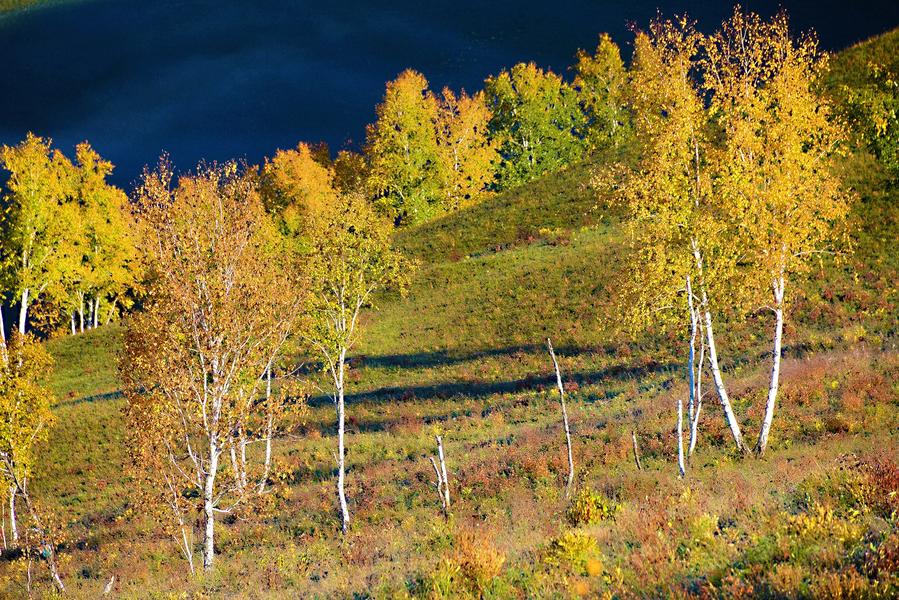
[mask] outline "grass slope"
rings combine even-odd
[[[885,597],[896,591],[897,523],[899,472],[899,358],[896,353],[898,195],[863,157],[851,169],[863,199],[856,208],[858,247],[850,261],[819,264],[797,294],[789,323],[780,408],[765,461],[735,457],[713,396],[706,398],[699,449],[686,482],[675,477],[673,419],[676,398],[685,396],[679,340],[648,338],[637,343],[612,343],[601,322],[608,315],[609,284],[620,271],[622,243],[617,217],[584,186],[589,166],[570,169],[432,223],[397,233],[397,244],[421,263],[408,298],[384,297],[365,321],[366,332],[350,371],[348,482],[354,528],[345,539],[338,535],[333,493],[334,408],[314,397],[301,429],[275,445],[277,490],[268,503],[220,524],[218,570],[211,577],[191,579],[172,541],[133,502],[133,483],[125,473],[127,454],[114,368],[122,330],[113,327],[48,343],[58,363],[49,383],[58,397],[56,429],[33,489],[64,526],[63,569],[74,597],[96,597],[113,573],[119,598],[178,597],[180,592],[213,597],[561,597],[581,595],[660,596]],[[760,423],[767,366],[767,321],[753,318],[728,322],[720,334],[730,391],[747,435],[754,435]],[[548,334],[554,338],[568,391],[580,490],[593,490],[574,504],[564,497],[565,453],[552,374],[542,344]],[[454,501],[451,519],[441,518],[429,462],[435,431],[444,433]],[[0,561],[0,594],[24,596],[22,562]],[[637,472],[631,457],[631,430],[639,436],[644,469]]]

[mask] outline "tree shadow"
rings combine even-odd
[[[518,354],[533,354],[546,351],[542,344],[523,344],[496,348],[492,348],[476,350],[444,350],[403,354],[386,354],[373,356],[363,355],[350,358],[350,364],[356,368],[431,368],[441,366],[448,366],[483,359],[507,356],[512,357]],[[569,345],[557,347],[556,352],[561,356],[577,356],[587,354],[602,354],[611,355],[615,353],[615,348],[610,346],[579,346]]]
[[[556,385],[555,376],[551,371],[541,374],[533,374],[517,379],[494,381],[451,381],[433,384],[425,384],[413,386],[386,386],[373,390],[346,394],[346,402],[351,404],[364,402],[375,403],[439,400],[445,400],[457,397],[480,399],[494,395],[539,390]],[[575,383],[578,387],[601,383],[608,380],[621,381],[634,379],[648,375],[669,371],[681,365],[672,363],[660,363],[655,361],[639,366],[618,365],[599,370],[567,372],[562,376],[566,384]],[[312,407],[321,407],[332,403],[330,397],[323,394],[311,397],[307,403]]]

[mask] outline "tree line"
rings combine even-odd
[[[572,84],[531,64],[521,64],[488,79],[482,92],[433,94],[422,75],[407,70],[388,85],[362,155],[343,150],[333,159],[322,146],[301,143],[294,149],[280,150],[258,167],[235,162],[202,165],[179,176],[166,158],[145,172],[130,199],[105,181],[113,168],[86,144],[79,145],[73,162],[36,135],[0,153],[9,176],[4,197],[3,238],[4,291],[20,303],[19,329],[3,345],[0,385],[0,470],[9,485],[9,520],[14,533],[16,499],[28,506],[34,549],[47,558],[59,588],[52,529],[33,507],[26,483],[52,420],[49,393],[35,382],[49,359],[24,329],[34,305],[68,321],[71,332],[102,323],[137,301],[141,308],[128,318],[120,369],[124,387],[130,455],[138,505],[160,517],[193,572],[199,545],[205,571],[214,566],[216,521],[270,501],[278,491],[272,481],[272,440],[295,427],[309,393],[325,393],[336,407],[335,498],[342,532],[351,526],[345,487],[346,364],[361,333],[360,316],[383,291],[406,292],[416,265],[392,248],[393,227],[427,220],[477,201],[482,196],[584,159],[592,150],[634,144],[638,159],[598,170],[594,182],[625,208],[631,252],[616,287],[619,312],[611,316],[628,334],[664,326],[683,335],[688,398],[677,402],[678,469],[684,477],[697,443],[703,398],[703,373],[708,373],[738,452],[750,450],[727,393],[714,331],[723,314],[761,312],[771,315],[771,376],[755,452],[765,452],[775,414],[785,321],[792,282],[822,253],[838,253],[848,248],[843,226],[853,199],[835,173],[834,163],[849,149],[847,128],[817,84],[828,65],[813,36],[791,37],[784,13],[767,20],[738,8],[716,33],[704,36],[688,19],[658,20],[635,34],[633,61],[626,69],[616,44],[603,35],[594,54],[579,53]],[[551,342],[547,340],[563,411],[571,488],[575,470],[562,378]],[[450,499],[442,442],[438,437],[437,486],[445,513]],[[689,441],[682,439],[686,415]]]

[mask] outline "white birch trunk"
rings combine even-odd
[[[642,471],[642,467],[640,459],[637,439],[636,435],[635,430],[632,430],[632,444],[633,454],[636,466],[638,471]]]
[[[566,440],[568,459],[569,472],[566,487],[566,497],[570,496],[571,489],[574,481],[575,473],[572,444],[566,405],[564,395],[564,388],[561,377],[560,370],[551,342],[550,338],[547,338],[547,346],[554,366],[559,394]]]
[[[10,489],[9,508],[10,530],[13,544],[17,544],[19,537],[18,532],[16,512],[16,499],[17,487],[14,483]]]
[[[271,363],[268,363],[266,371],[266,400],[267,418],[263,472],[258,485],[258,491],[261,495],[265,490],[265,487],[270,470],[272,451],[272,441],[274,421],[274,414],[271,405]]]
[[[698,435],[698,425],[701,412],[702,400],[702,373],[705,356],[705,342],[703,338],[702,324],[699,313],[694,303],[695,298],[693,294],[691,278],[687,275],[686,282],[686,291],[691,323],[688,374],[690,391],[688,408],[689,444],[687,454],[688,460],[693,454],[696,446]],[[696,342],[698,338],[700,345],[700,355],[697,362],[696,358]]]
[[[345,409],[344,386],[345,358],[345,350],[342,350],[339,358],[337,380],[337,407],[338,429],[338,477],[337,488],[339,505],[341,514],[342,532],[347,534],[349,527],[350,519],[345,492]]]
[[[725,419],[731,431],[736,448],[741,452],[746,452],[740,428],[730,403],[719,365],[714,337],[711,312],[704,282],[702,278],[703,268],[703,260],[698,245],[694,240],[692,244],[694,257],[697,269],[700,276],[699,283],[701,294],[701,313],[705,323],[706,342],[708,347],[710,368],[717,393],[725,415]]]
[[[217,440],[216,435],[210,435],[209,462],[205,475],[204,488],[204,524],[205,528],[204,541],[204,553],[203,560],[204,570],[208,572],[212,570],[214,559],[214,488],[219,456]]]
[[[695,410],[690,419],[690,436],[688,452],[688,459],[693,455],[697,443],[698,435],[698,426],[700,418],[702,405],[702,373],[704,362],[705,350],[704,343],[700,337],[701,344],[699,360],[697,362],[696,379],[694,395],[695,401]]]
[[[683,403],[682,398],[678,393],[677,398],[677,434],[678,456],[679,477],[682,478],[686,476],[685,465],[683,434]]]
[[[781,362],[782,348],[783,318],[783,303],[785,284],[785,280],[782,274],[779,279],[773,283],[775,323],[772,358],[772,369],[764,419],[756,447],[756,454],[763,455],[766,448],[773,419],[779,385],[779,375]]]
[[[442,512],[446,518],[448,515],[448,509],[443,491],[444,484],[442,475],[437,463],[433,456],[430,456],[429,459],[435,472],[437,480],[435,485],[441,505]]]
[[[78,311],[79,315],[79,330],[82,334],[84,332],[85,312],[84,299],[84,295],[79,292],[79,307]]]
[[[438,453],[443,484],[443,494],[445,507],[448,510],[451,505],[447,471],[446,466],[443,445],[441,436],[437,435],[436,438]]]
[[[93,322],[92,326],[95,330],[98,326],[98,317],[100,305],[100,298],[96,296],[94,300],[93,311]]]
[[[114,316],[117,303],[117,298],[114,298],[110,305],[104,324],[109,324]]]
[[[28,308],[29,304],[29,296],[30,290],[26,288],[22,291],[19,315],[19,333],[24,334],[26,330]]]
[[[8,353],[7,342],[5,332],[5,325],[3,317],[2,306],[0,306],[0,343],[0,359],[1,357],[4,365],[8,362]]]

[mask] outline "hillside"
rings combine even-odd
[[[668,596],[692,594],[716,597],[887,597],[898,589],[899,357],[896,352],[899,267],[899,195],[864,154],[846,167],[862,197],[855,210],[857,250],[846,262],[823,261],[802,284],[789,320],[782,399],[765,460],[736,457],[712,394],[706,399],[699,446],[686,481],[677,480],[674,409],[686,387],[677,339],[612,337],[611,298],[624,251],[618,215],[586,185],[592,166],[577,166],[428,224],[398,232],[397,245],[420,264],[408,297],[380,297],[377,310],[365,316],[365,338],[353,357],[348,415],[348,490],[354,522],[346,538],[339,537],[333,497],[333,406],[313,396],[302,427],[275,445],[277,491],[265,506],[222,522],[218,571],[204,580],[191,578],[172,540],[158,534],[134,500],[115,365],[122,329],[117,325],[47,343],[57,362],[49,383],[58,399],[56,428],[46,451],[51,466],[37,475],[33,489],[64,525],[63,569],[74,597],[95,598],[114,574],[116,598],[189,597],[453,597]],[[720,344],[733,401],[748,436],[758,432],[767,364],[768,322],[751,317],[725,323]],[[575,504],[564,497],[565,453],[552,367],[543,346],[550,335],[560,357],[572,424],[578,489],[590,491]],[[444,435],[453,496],[451,518],[441,517],[430,464],[435,431]],[[23,596],[24,562],[0,563],[0,588],[6,596]],[[631,454],[632,430],[638,438],[643,470],[637,470]]]

